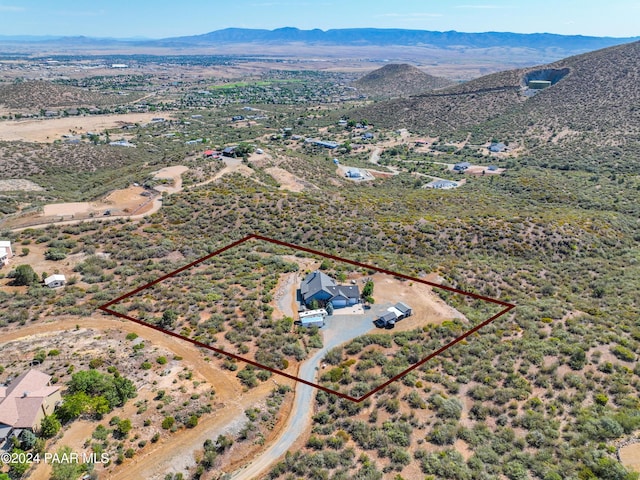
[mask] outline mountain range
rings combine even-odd
[[[228,28],[199,35],[154,39],[126,39],[98,38],[79,36],[59,37],[13,36],[0,36],[0,43],[52,43],[71,45],[125,45],[133,47],[174,47],[178,48],[241,44],[291,44],[361,46],[429,46],[439,48],[488,48],[501,47],[547,49],[555,49],[574,52],[589,51],[640,39],[640,37],[628,38],[599,37],[575,35],[563,35],[544,33],[525,34],[501,32],[467,33],[452,31],[441,32],[435,31],[400,29],[359,28],[322,30],[318,29],[302,30],[291,27],[285,27],[272,30],[260,29]]]

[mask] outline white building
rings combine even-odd
[[[8,265],[10,259],[13,255],[11,246],[11,242],[7,240],[0,240],[0,266]]]
[[[64,275],[60,274],[55,274],[48,277],[44,280],[45,285],[49,287],[50,288],[55,288],[64,286],[66,282],[66,278]]]

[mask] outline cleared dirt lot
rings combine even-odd
[[[620,460],[623,465],[630,470],[637,472],[640,472],[640,443],[636,443],[624,447],[620,449],[619,454]]]
[[[74,202],[44,205],[43,210],[43,217],[68,217],[98,215],[102,215],[108,210],[113,214],[141,214],[151,209],[152,205],[151,197],[141,195],[146,190],[142,187],[131,186],[125,189],[116,190],[111,193],[103,200],[96,202]]]
[[[64,135],[74,131],[80,134],[88,132],[94,132],[98,133],[106,129],[116,128],[124,124],[137,123],[146,123],[159,115],[154,113],[131,113],[127,114],[76,116],[47,119],[14,120],[0,122],[0,140],[11,141],[23,141],[49,143],[59,139]]]

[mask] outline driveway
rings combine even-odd
[[[297,383],[294,402],[288,421],[279,438],[257,458],[246,466],[232,474],[231,478],[235,480],[248,480],[256,478],[263,474],[303,435],[310,424],[313,410],[315,388],[305,384]],[[341,309],[336,309],[333,315],[325,318],[325,325],[322,329],[324,346],[301,365],[298,376],[305,380],[314,382],[321,363],[328,351],[375,329],[373,321],[392,304],[375,305],[362,316],[350,314],[340,315]]]

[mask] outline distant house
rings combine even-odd
[[[13,255],[11,244],[11,242],[7,240],[0,240],[0,266],[8,265],[10,259]]]
[[[244,120],[245,117],[242,115],[237,115],[232,117],[232,121],[237,122],[235,121],[240,121]]]
[[[318,146],[330,149],[334,149],[338,147],[339,143],[331,141],[325,141],[316,139],[308,138],[305,141],[305,143],[310,143],[315,145]]]
[[[207,150],[203,152],[204,157],[213,157],[217,152],[213,150]]]
[[[359,179],[364,177],[361,172],[361,171],[355,168],[351,168],[346,172],[346,176],[349,178]]]
[[[428,142],[426,140],[418,139],[420,140],[415,140],[415,146],[423,146],[428,145]]]
[[[37,432],[44,416],[52,414],[56,405],[61,402],[60,387],[50,385],[50,376],[34,369],[31,369],[17,377],[9,384],[5,386],[0,386],[0,450],[5,446],[6,442],[20,430],[26,429]]]
[[[424,186],[427,188],[440,189],[446,189],[444,190],[456,188],[460,185],[456,182],[455,182],[447,180],[437,180],[430,183]]]
[[[508,148],[507,147],[504,143],[500,142],[498,143],[491,143],[488,148],[489,151],[493,153],[500,153],[506,150]]]
[[[369,140],[374,138],[374,134],[370,132],[366,132],[360,137],[364,140]]]
[[[156,118],[152,118],[150,122],[153,123],[162,123],[166,121],[165,118],[161,117],[154,117]]]
[[[233,158],[237,157],[236,156],[236,152],[235,151],[237,147],[238,146],[230,146],[225,148],[224,148],[222,152],[222,156]]]
[[[300,286],[300,294],[305,305],[309,306],[315,301],[320,305],[325,306],[330,303],[335,308],[341,308],[354,305],[360,302],[360,293],[357,285],[338,285],[332,278],[318,270],[316,270],[305,277]]]
[[[461,162],[454,165],[453,170],[456,171],[462,172],[468,169],[471,165],[469,162]]]
[[[126,140],[117,140],[119,141],[115,141],[109,142],[110,147],[111,146],[118,146],[123,147],[134,148],[137,146],[131,143]]]
[[[55,274],[45,278],[44,282],[47,287],[51,288],[55,288],[64,286],[66,282],[66,278],[64,275],[60,274]]]
[[[59,115],[59,112],[54,110],[48,110],[43,114],[47,117],[55,117]]]
[[[488,165],[488,170],[491,171],[497,171],[498,169],[498,167],[494,165],[490,165],[489,167]]]
[[[198,139],[189,140],[185,142],[185,144],[190,145],[194,144],[201,143],[204,141],[203,138],[196,138]]]

